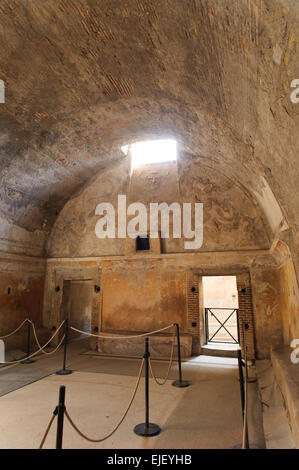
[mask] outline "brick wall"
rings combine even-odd
[[[240,326],[241,346],[244,355],[244,350],[242,328],[243,323],[247,323],[249,326],[249,330],[246,330],[246,337],[247,351],[248,359],[253,360],[255,359],[255,346],[254,323],[251,283],[249,273],[244,273],[237,276],[237,284],[239,303],[239,322]]]
[[[199,334],[201,330],[200,317],[200,297],[201,293],[199,287],[199,280],[200,276],[198,274],[191,272],[187,272],[187,319],[186,332],[192,335],[192,354],[200,354],[200,347]]]
[[[201,350],[200,345],[205,343],[205,337],[204,322],[201,281],[202,277],[200,274],[191,271],[187,273],[187,323],[185,331],[193,336],[193,354],[200,354]],[[243,323],[247,323],[249,328],[246,332],[246,338],[248,359],[253,360],[255,359],[255,346],[254,321],[250,273],[243,273],[236,276],[239,302],[239,318],[240,328],[241,346],[243,351],[243,342],[242,327]]]

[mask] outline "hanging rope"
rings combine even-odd
[[[26,322],[31,322],[27,317],[17,328],[17,329],[10,333],[6,335],[0,337],[0,339],[3,339],[11,336],[18,332]]]
[[[173,358],[175,339],[175,335],[174,333],[172,342],[171,353],[168,368],[166,376],[161,382],[157,378],[154,373],[151,360],[151,357],[149,357],[149,366],[151,374],[153,378],[158,385],[162,386],[166,383],[168,379],[170,374],[171,368],[173,362]]]
[[[71,425],[78,434],[87,441],[97,443],[105,441],[115,433],[122,423],[127,415],[130,409],[136,395],[140,381],[143,368],[144,364],[144,359],[142,359],[137,381],[131,398],[128,406],[121,419],[113,430],[106,436],[102,438],[98,439],[94,439],[87,436],[77,427],[71,418],[67,410],[65,410],[65,413],[66,417]]]
[[[1,364],[16,364],[24,361],[33,357],[39,353],[44,350],[44,349],[53,339],[58,333],[65,321],[63,321],[50,339],[46,342],[44,346],[40,347],[38,350],[27,357],[15,361],[5,362],[1,362]],[[50,353],[48,354],[53,354],[58,348],[62,343],[65,335],[64,335],[61,341],[56,349]]]
[[[31,322],[34,336],[36,342],[38,347],[42,353],[46,355],[50,355],[56,352],[59,348],[63,342],[65,336],[63,336],[57,347],[52,351],[49,352],[45,351],[44,350],[42,346],[41,346],[37,336],[36,330],[35,326],[33,322],[29,320]],[[61,325],[62,327],[62,324]]]
[[[119,336],[113,336],[101,335],[93,334],[89,332],[83,331],[73,327],[69,328],[81,334],[86,334],[84,335],[91,336],[100,338],[113,339],[128,339],[142,337],[149,336],[166,330],[174,326],[173,324],[163,328],[146,333],[138,334],[139,335]]]
[[[56,407],[48,424],[43,437],[39,446],[38,449],[42,449],[49,432],[54,420],[58,413],[58,407]]]

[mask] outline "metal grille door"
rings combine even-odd
[[[205,309],[205,318],[206,336],[207,342],[222,343],[226,343],[239,344],[240,340],[239,327],[239,310],[232,308],[214,308],[210,307]]]

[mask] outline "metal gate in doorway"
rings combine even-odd
[[[205,308],[205,319],[206,339],[207,343],[219,343],[240,344],[239,318],[239,310],[232,308]]]

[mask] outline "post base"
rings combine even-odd
[[[247,383],[256,383],[257,381],[257,379],[253,378],[251,379],[247,379]],[[240,383],[240,379],[236,379],[239,381]],[[244,382],[245,384],[245,380],[244,378]]]
[[[149,423],[147,427],[145,423],[141,423],[141,424],[136,425],[134,429],[135,434],[145,437],[150,437],[158,435],[161,431],[161,429],[158,425],[151,423]]]
[[[191,385],[191,383],[187,381],[183,381],[177,380],[173,382],[172,381],[172,386],[176,387],[183,388],[187,387]]]
[[[22,360],[21,364],[30,364],[36,362],[35,360],[28,359],[23,361]]]
[[[67,375],[72,374],[73,371],[71,370],[61,370],[59,371],[58,372],[57,370],[56,375]]]

